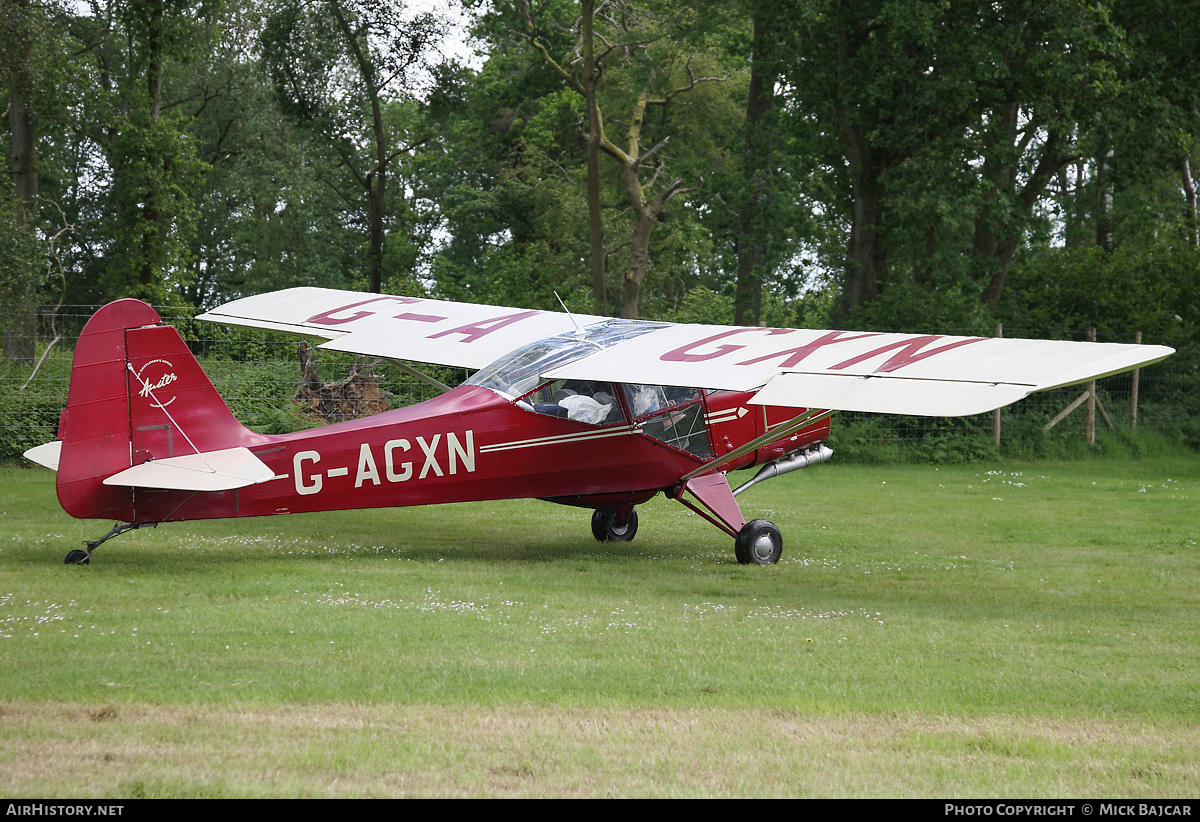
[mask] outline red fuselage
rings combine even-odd
[[[276,473],[267,483],[219,493],[137,490],[131,522],[149,522],[533,497],[592,507],[636,504],[677,485],[680,478],[705,460],[647,435],[627,422],[598,426],[532,412],[483,387],[465,385],[423,403],[362,419],[279,436],[246,433],[241,444],[247,447]],[[764,432],[765,425],[795,416],[794,409],[768,409],[744,404],[749,394],[722,391],[704,396],[712,453],[720,455]],[[825,440],[828,430],[827,420],[723,468],[743,468]]]

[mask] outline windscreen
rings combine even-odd
[[[543,382],[542,375],[554,368],[570,363],[619,343],[665,327],[668,323],[612,319],[585,329],[583,334],[567,333],[547,338],[517,349],[476,373],[466,384],[477,385],[491,389],[513,399],[521,397],[538,387]]]

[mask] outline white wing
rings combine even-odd
[[[1168,347],[1033,340],[680,324],[661,327],[541,374],[548,379],[575,379],[755,391],[755,404],[953,417],[990,411],[1034,392],[1077,383],[1151,364],[1174,352]],[[300,288],[238,300],[200,316],[223,323],[289,331],[328,340],[320,347],[382,357],[480,369],[514,349],[576,328],[568,314],[311,288]],[[575,318],[585,327],[606,319],[587,315]]]
[[[479,369],[489,364],[502,355],[531,342],[575,329],[574,323],[566,313],[478,305],[448,301],[371,294],[316,288],[297,288],[236,300],[197,317],[225,324],[276,330],[326,339],[319,347],[365,355]],[[604,318],[576,316],[584,326]]]
[[[760,389],[751,402],[755,404],[939,416],[955,416],[986,412],[1013,402],[1033,392],[1078,383],[1159,361],[1174,352],[1170,347],[865,332],[675,325],[550,371],[546,377],[678,385],[749,391]]]

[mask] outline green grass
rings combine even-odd
[[[598,544],[590,536],[587,511],[524,501],[166,525],[125,535],[101,546],[90,567],[64,567],[62,555],[106,530],[109,523],[73,521],[58,509],[49,471],[0,468],[0,740],[0,794],[71,796],[471,795],[1194,796],[1200,793],[1200,550],[1200,459],[1163,457],[1145,461],[948,467],[825,465],[758,486],[739,499],[747,516],[773,519],[784,533],[784,561],[770,568],[737,566],[730,539],[674,503],[659,498],[640,509],[640,531],[633,544]]]

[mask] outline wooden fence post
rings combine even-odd
[[[1135,368],[1132,372],[1131,383],[1131,411],[1130,424],[1132,430],[1136,430],[1138,406],[1139,368]],[[1141,344],[1142,334],[1141,330],[1135,333],[1135,344]]]
[[[998,408],[993,411],[993,442],[994,446],[998,451],[1001,441],[1001,410]],[[999,338],[1002,337],[1002,323],[998,322],[995,327],[995,337]]]
[[[1087,383],[1087,391],[1088,393],[1086,407],[1085,428],[1085,441],[1090,446],[1094,445],[1095,441],[1096,381],[1092,380]],[[1095,342],[1096,338],[1096,330],[1089,327],[1087,337],[1089,342]]]

